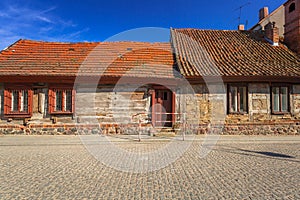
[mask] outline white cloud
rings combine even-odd
[[[41,16],[37,15],[36,18],[44,22],[50,23],[54,23],[52,20],[46,17]]]
[[[24,6],[9,4],[9,5],[0,7],[0,50],[8,46],[13,43],[17,40],[21,38],[35,39],[39,40],[54,41],[75,41],[79,39],[81,34],[85,32],[89,31],[89,28],[82,28],[78,30],[77,24],[75,24],[72,20],[68,19],[63,19],[55,13],[57,7],[53,6],[43,9],[39,10]]]

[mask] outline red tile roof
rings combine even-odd
[[[34,75],[47,76],[75,76],[79,73],[85,75],[97,76],[103,74],[106,76],[152,77],[163,78],[174,78],[173,72],[174,64],[173,54],[169,43],[124,42],[105,42],[101,43],[97,42],[87,43],[70,43],[48,42],[25,40],[19,40],[8,48],[0,52],[0,76],[10,75],[8,76],[21,75],[30,76]]]
[[[210,30],[188,29],[172,29],[171,32],[172,42],[175,50],[179,72],[186,77],[215,76],[217,75],[234,77],[232,76],[277,76],[300,77],[300,58],[295,54],[282,45],[278,46],[273,46],[268,43],[253,38],[251,33],[246,31],[228,31]]]

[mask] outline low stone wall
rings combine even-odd
[[[12,134],[35,135],[80,135],[103,134],[138,134],[138,131],[142,130],[142,134],[147,134],[148,136],[151,132],[151,125],[147,124],[143,124],[141,128],[136,124],[128,124],[124,125],[112,124],[101,124],[103,125],[95,124],[67,124],[39,125],[34,124],[26,126],[20,125],[0,125],[0,134],[5,134],[3,135]]]
[[[274,124],[276,123],[254,124],[225,124],[224,126],[220,125],[200,125],[198,129],[194,131],[198,134],[212,134],[233,135],[300,135],[300,122],[297,122],[293,123],[280,123]]]
[[[141,130],[143,134],[149,135],[153,133],[153,129],[150,124],[143,124],[141,128],[136,124],[128,124],[124,125],[110,124],[101,125],[93,124],[72,124],[64,125],[55,124],[51,125],[30,125],[26,126],[20,125],[0,125],[0,134],[12,134],[35,135],[79,135],[102,134],[137,134]],[[225,124],[223,127],[221,124],[215,125],[206,125],[208,124],[196,125],[190,126],[185,128],[181,127],[179,128],[181,131],[186,130],[186,134],[196,133],[197,134],[211,134],[234,135],[300,135],[300,122],[295,122],[293,123],[283,123],[277,124],[273,123],[259,124]],[[177,131],[177,134],[180,134],[179,131]]]

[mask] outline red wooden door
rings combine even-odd
[[[155,95],[155,104],[154,108],[155,114],[154,120],[155,118],[155,126],[162,127],[168,127],[172,126],[172,92],[168,90],[156,90]]]

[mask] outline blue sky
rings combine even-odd
[[[100,0],[75,0],[71,1],[59,0],[40,1],[36,0],[0,0],[0,49],[4,48],[21,38],[34,40],[55,41],[69,42],[86,41],[103,41],[121,32],[132,29],[144,27],[179,28],[222,29],[231,30],[236,28],[238,24],[239,11],[237,7],[247,4],[242,10],[241,22],[245,24],[248,20],[248,29],[258,21],[258,10],[264,6],[268,6],[271,12],[287,0],[217,0],[213,1],[189,0],[154,0],[150,1],[136,0],[108,0],[104,1]],[[148,39],[150,42],[156,40],[161,41],[168,40],[167,35],[160,38],[152,39]],[[138,36],[136,40],[147,40]]]

